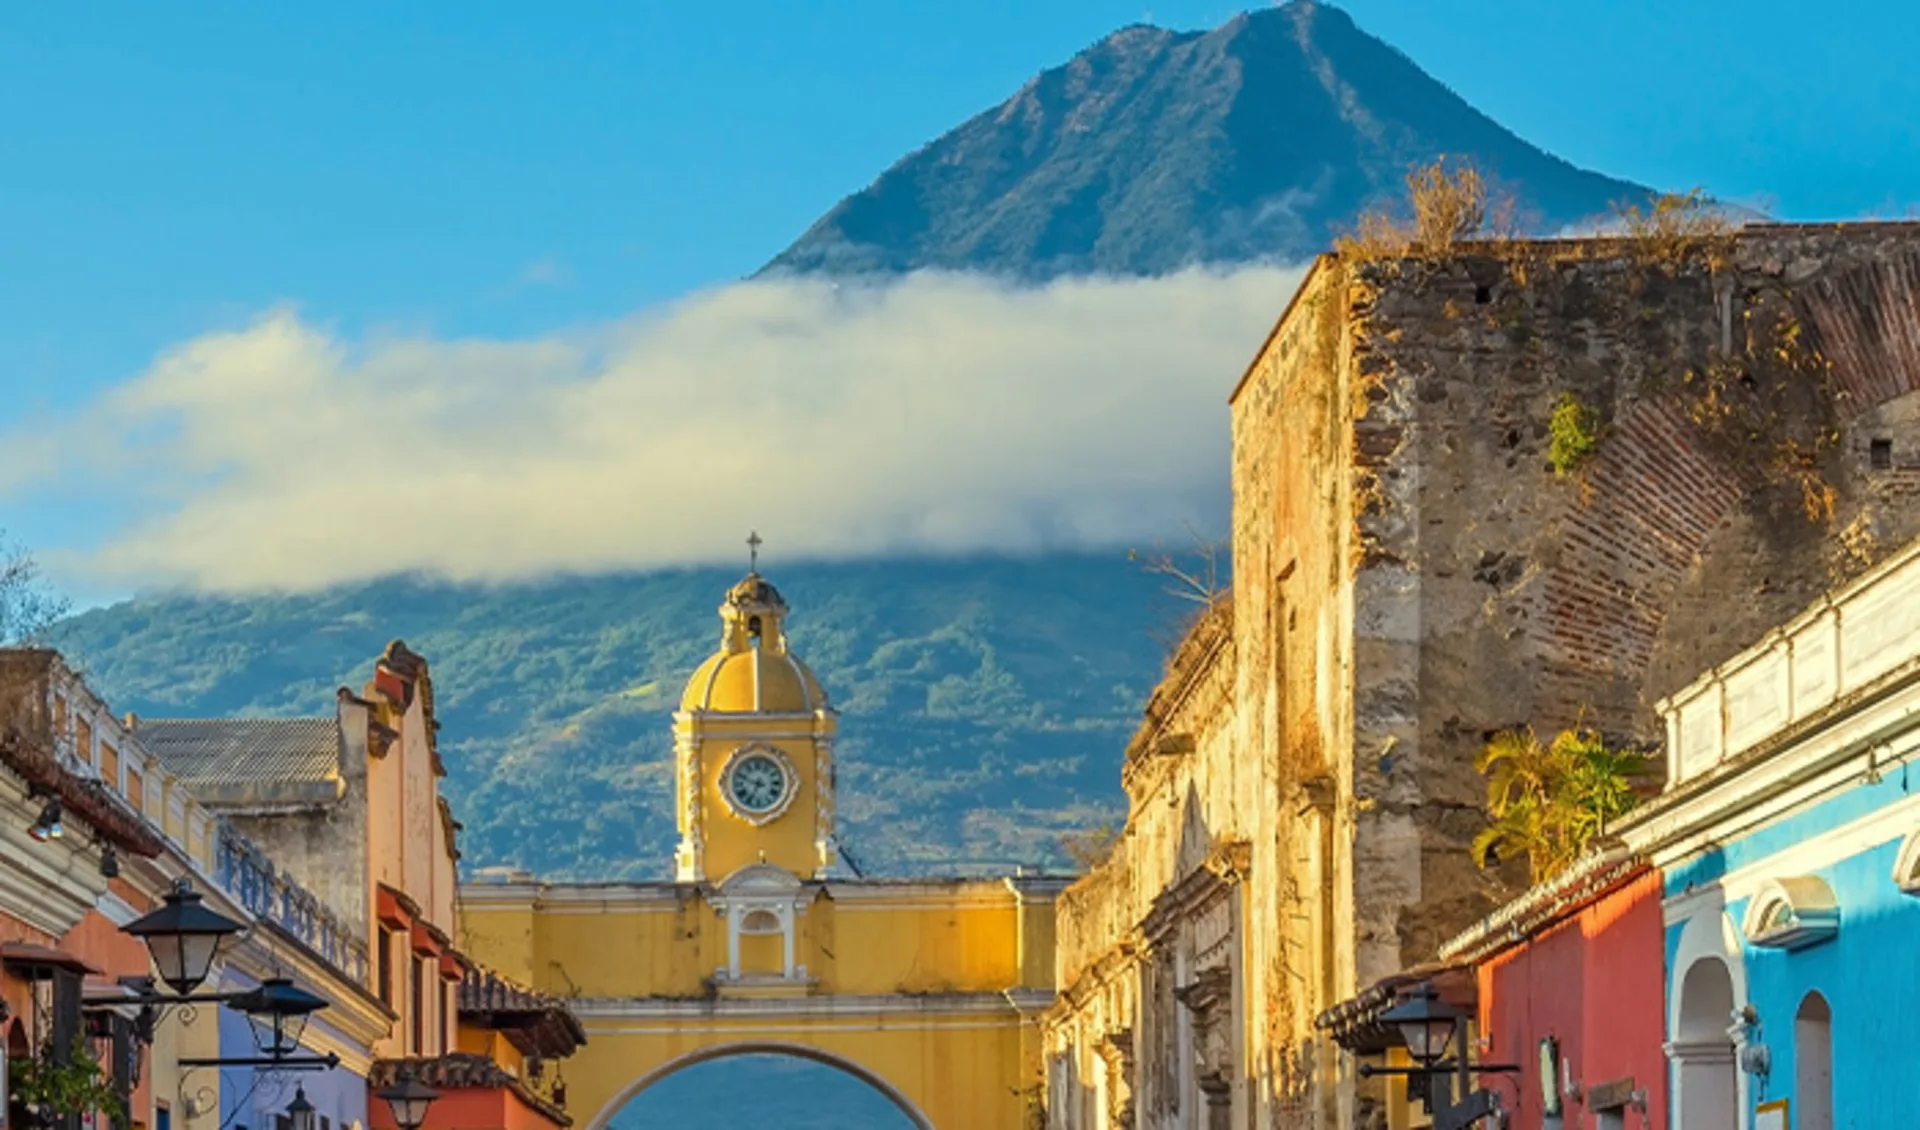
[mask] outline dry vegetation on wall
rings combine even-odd
[[[1065,833],[1058,840],[1062,851],[1079,871],[1087,872],[1107,861],[1121,836],[1122,828],[1111,821],[1086,830]]]
[[[1471,163],[1441,157],[1430,165],[1411,167],[1405,179],[1406,197],[1399,205],[1378,207],[1361,214],[1352,233],[1336,238],[1335,251],[1344,258],[1371,261],[1405,258],[1436,258],[1446,255],[1455,245],[1464,241],[1509,238],[1514,234],[1515,204],[1510,196],[1492,194],[1485,178]]]
[[[1226,539],[1206,537],[1190,524],[1186,526],[1191,543],[1185,551],[1173,552],[1162,543],[1156,543],[1149,551],[1129,550],[1128,558],[1146,573],[1165,579],[1161,591],[1174,599],[1179,610],[1171,621],[1163,623],[1148,633],[1162,646],[1169,662],[1200,623],[1220,610],[1231,596],[1230,569],[1230,545]]]
[[[1841,437],[1829,369],[1799,316],[1791,288],[1775,278],[1733,277],[1737,227],[1697,188],[1615,208],[1618,234],[1601,242],[1599,253],[1622,254],[1644,270],[1630,284],[1643,293],[1657,277],[1705,279],[1724,310],[1728,331],[1697,360],[1660,379],[1650,391],[1675,394],[1707,446],[1738,476],[1757,487],[1786,483],[1796,489],[1808,520],[1830,521],[1836,500],[1827,464]],[[1492,199],[1487,182],[1471,165],[1443,160],[1410,170],[1403,202],[1362,215],[1353,233],[1335,242],[1341,257],[1396,273],[1467,251],[1501,260],[1513,280],[1524,286],[1532,269],[1596,254],[1593,242],[1513,239],[1510,204]],[[1549,421],[1549,466],[1557,478],[1579,474],[1606,441],[1608,413],[1567,389],[1556,399]],[[1524,308],[1488,316],[1525,321]],[[1502,323],[1502,328],[1524,336],[1525,325]]]

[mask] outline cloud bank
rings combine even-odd
[[[964,275],[922,274],[882,287],[785,280],[728,286],[589,332],[518,341],[410,339],[346,341],[281,309],[242,329],[191,339],[72,417],[0,437],[0,498],[51,485],[136,502],[141,514],[80,563],[97,580],[218,590],[300,589],[406,571],[479,581],[737,559],[749,527],[765,535],[770,559],[1104,546],[1158,536],[1219,507],[1226,486],[1227,394],[1300,275],[1266,268],[1141,280],[1079,279],[1019,289]]]

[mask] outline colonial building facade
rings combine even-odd
[[[390,1110],[373,1095],[404,1069],[442,1089],[425,1126],[563,1128],[571,1121],[553,1095],[554,1065],[585,1038],[560,1002],[526,992],[479,968],[455,950],[454,821],[437,791],[439,763],[426,662],[397,642],[380,659],[363,695],[340,692],[337,717],[320,719],[148,721],[116,717],[56,653],[42,649],[0,649],[0,816],[0,840],[10,860],[0,871],[0,997],[8,1060],[24,1070],[46,1056],[73,1063],[76,1031],[117,1094],[119,1130],[262,1130],[288,1124],[289,1111],[303,1102],[316,1130],[393,1126]],[[260,1064],[259,1035],[250,1019],[214,1001],[149,1009],[139,1002],[152,973],[146,948],[123,930],[182,881],[242,931],[217,960],[203,989],[233,995],[282,977],[326,1003],[303,1027],[295,1054],[338,1061],[295,1073]],[[43,1116],[14,1102],[17,1126],[44,1125]]]
[[[1365,1127],[1385,1124],[1385,1083],[1363,1081],[1317,1017],[1369,986],[1433,959],[1443,943],[1516,892],[1511,872],[1481,873],[1467,849],[1484,820],[1475,756],[1491,733],[1527,724],[1549,733],[1581,721],[1622,742],[1656,744],[1666,736],[1655,703],[1920,530],[1920,226],[1767,226],[1665,249],[1632,239],[1465,245],[1443,255],[1384,262],[1322,257],[1232,395],[1233,587],[1175,655],[1122,770],[1131,810],[1113,854],[1061,896],[1059,998],[1044,1024],[1055,1126]]]
[[[675,719],[680,840],[672,883],[474,883],[463,890],[464,949],[490,967],[540,991],[566,996],[591,1042],[568,1065],[569,1101],[596,1130],[653,1084],[692,1065],[733,1055],[772,1051],[825,1062],[874,1086],[917,1127],[1023,1130],[1043,1104],[1038,1075],[1038,1015],[1052,1000],[1054,899],[1062,881],[1017,875],[991,879],[865,879],[844,874],[834,860],[834,742],[837,720],[824,689],[789,644],[785,598],[755,571],[730,590],[721,606],[720,647],[691,675]]]

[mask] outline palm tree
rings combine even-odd
[[[1532,729],[1500,731],[1485,745],[1475,766],[1487,779],[1489,826],[1476,837],[1470,850],[1477,865],[1483,868],[1524,853],[1534,882],[1549,879],[1573,863],[1609,822],[1631,809],[1639,800],[1635,784],[1646,776],[1650,762],[1637,751],[1609,748],[1596,730],[1576,725],[1543,744]]]

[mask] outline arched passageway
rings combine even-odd
[[[933,1130],[933,1123],[887,1081],[855,1063],[815,1048],[780,1043],[754,1042],[703,1048],[664,1064],[635,1080],[597,1115],[587,1130],[650,1130],[667,1126],[678,1130],[731,1130],[738,1127],[778,1127],[782,1130]]]
[[[1728,1031],[1735,1006],[1735,991],[1727,965],[1717,957],[1703,956],[1686,968],[1681,986],[1675,1045],[1679,1130],[1737,1130],[1740,1120],[1734,1043]]]

